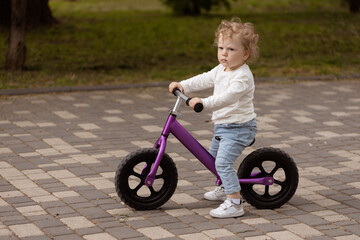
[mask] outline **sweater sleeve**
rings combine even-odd
[[[214,87],[214,82],[219,65],[211,70],[193,77],[186,80],[181,81],[180,83],[183,88],[185,93],[187,94],[189,93],[198,91],[203,90]]]
[[[206,98],[203,98],[202,100],[204,107],[204,108],[209,109],[214,111],[230,105],[235,103],[239,101],[239,99],[251,89],[251,86],[249,76],[245,75],[240,75],[230,81],[228,87],[222,90],[220,94],[215,94]]]

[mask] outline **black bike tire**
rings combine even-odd
[[[238,178],[251,178],[250,175],[253,169],[257,167],[261,162],[268,161],[273,161],[279,163],[284,171],[286,177],[284,191],[282,187],[280,192],[274,196],[265,197],[258,194],[253,190],[253,184],[241,184],[241,194],[245,201],[255,207],[259,209],[274,209],[280,207],[291,199],[295,193],[297,188],[299,179],[298,170],[296,165],[293,159],[285,152],[280,149],[268,147],[259,149],[253,152],[246,157],[241,164],[238,170]]]
[[[146,197],[141,197],[136,195],[129,185],[129,179],[132,169],[138,164],[142,162],[153,163],[155,160],[158,153],[158,149],[148,148],[140,149],[126,156],[119,165],[115,175],[115,185],[116,191],[120,199],[127,205],[138,210],[150,210],[158,208],[169,200],[177,187],[178,175],[175,163],[169,155],[165,153],[159,167],[162,168],[162,175],[164,178],[164,183],[162,188],[154,196]],[[144,184],[144,181],[150,169],[150,166],[144,175],[141,184]]]

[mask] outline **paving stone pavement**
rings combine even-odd
[[[148,211],[136,211],[124,205],[117,196],[113,183],[116,168],[124,156],[140,147],[152,147],[161,131],[169,110],[175,102],[175,97],[168,93],[166,87],[104,91],[0,97],[0,239],[64,239],[68,240],[157,239],[243,239],[252,240],[275,239],[338,239],[360,239],[360,81],[343,81],[339,82],[304,82],[285,84],[259,83],[256,90],[255,103],[259,128],[255,144],[244,151],[243,157],[255,149],[268,146],[281,148],[290,154],[299,168],[299,187],[294,197],[281,208],[272,210],[258,210],[248,204],[244,205],[246,213],[242,218],[216,219],[209,216],[209,210],[220,204],[204,200],[203,193],[214,188],[215,179],[174,137],[170,136],[167,151],[177,164],[179,176],[178,186],[172,198],[158,210]],[[184,106],[179,120],[205,147],[209,146],[213,128],[209,112],[195,113]]]

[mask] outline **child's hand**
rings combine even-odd
[[[200,98],[196,97],[192,98],[189,102],[189,106],[194,110],[194,108],[197,103],[201,103],[202,105],[202,100]]]
[[[169,84],[169,92],[172,93],[173,93],[174,89],[176,88],[181,89],[179,90],[183,93],[184,92],[182,87],[180,83],[176,82],[173,82]]]

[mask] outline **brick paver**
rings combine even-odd
[[[259,210],[245,203],[246,214],[241,218],[216,219],[209,217],[209,211],[219,204],[202,199],[204,192],[214,187],[215,179],[174,137],[169,138],[167,151],[177,165],[179,176],[178,188],[171,199],[158,210],[148,211],[136,211],[123,204],[118,198],[113,184],[116,168],[124,156],[140,147],[152,147],[159,135],[170,109],[175,101],[175,97],[168,93],[166,87],[16,96],[0,98],[0,239],[250,239],[360,239],[360,94],[360,81],[343,81],[339,82],[304,82],[284,84],[258,83],[255,100],[259,129],[256,143],[244,151],[243,157],[255,149],[266,146],[279,147],[289,153],[296,162],[299,169],[299,187],[294,197],[281,208],[272,210]],[[183,106],[179,120],[205,147],[209,146],[212,133],[209,111],[198,114]]]

